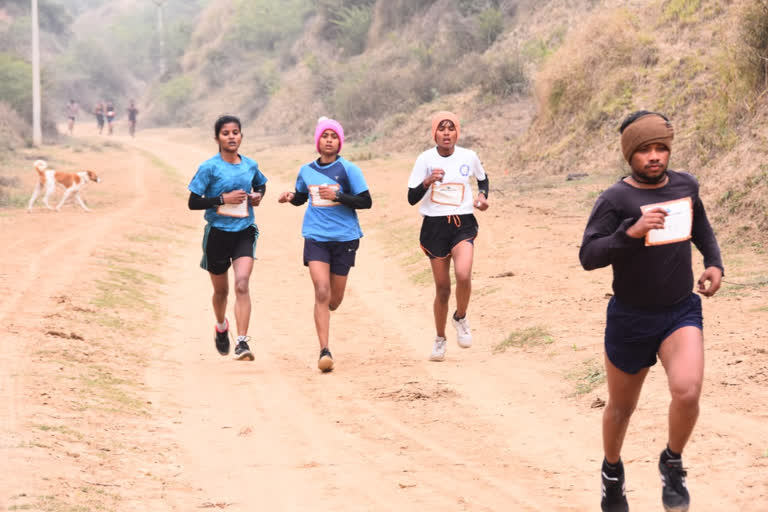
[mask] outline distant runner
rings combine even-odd
[[[74,99],[70,99],[68,106],[67,104],[68,128],[68,132],[71,137],[74,131],[74,127],[77,116],[79,112],[79,106]]]
[[[252,361],[254,357],[250,350],[248,331],[251,312],[249,281],[252,272],[259,230],[254,221],[253,206],[259,206],[265,192],[267,179],[260,171],[256,162],[238,153],[242,138],[240,119],[233,116],[222,116],[214,123],[215,138],[219,147],[219,153],[201,164],[189,185],[189,208],[193,210],[205,209],[206,224],[203,240],[203,256],[200,266],[209,272],[214,291],[212,301],[216,319],[215,334],[215,347],[221,355],[228,355],[230,347],[229,323],[225,315],[229,288],[227,272],[231,264],[234,270],[235,302],[234,310],[238,336],[234,354],[235,359]]]
[[[93,112],[96,118],[97,122],[98,134],[102,134],[103,129],[104,125],[104,105],[102,102],[98,102],[94,108]]]
[[[662,482],[662,502],[666,511],[687,512],[690,502],[681,455],[697,421],[704,366],[703,328],[701,300],[693,291],[693,273],[691,267],[691,240],[703,254],[705,270],[697,282],[697,291],[706,297],[712,297],[720,287],[723,271],[720,250],[700,197],[698,181],[689,173],[667,170],[674,133],[671,124],[664,115],[639,110],[629,115],[620,126],[622,154],[631,167],[631,174],[604,191],[596,201],[586,227],[579,255],[586,271],[612,265],[614,294],[608,303],[605,336],[605,364],[609,398],[603,417],[602,511],[625,512],[629,510],[625,492],[625,475],[620,453],[631,416],[637,404],[645,377],[658,356],[666,372],[671,396],[667,447],[660,454],[659,466]]]
[[[129,125],[129,133],[132,138],[135,134],[135,132],[137,117],[139,111],[136,107],[133,100],[131,100],[128,108],[127,109]]]
[[[321,157],[301,167],[297,178],[294,192],[283,192],[277,200],[281,203],[289,202],[297,207],[310,200],[305,212],[301,234],[305,239],[303,257],[304,265],[308,266],[315,293],[314,318],[319,343],[321,348],[317,367],[325,373],[333,369],[334,361],[329,348],[330,312],[336,310],[342,302],[349,272],[355,261],[356,252],[359,246],[359,239],[363,236],[356,210],[372,208],[372,200],[364,177],[359,167],[339,155],[344,141],[343,127],[336,120],[320,117],[315,130],[315,146]]]
[[[108,134],[111,135],[113,134],[113,122],[115,118],[115,110],[112,102],[107,102],[106,107],[106,116],[108,128]]]
[[[420,236],[421,248],[430,260],[436,291],[433,307],[436,335],[430,361],[442,361],[446,356],[446,336],[445,332],[451,292],[450,265],[453,258],[456,283],[456,309],[452,316],[452,322],[457,332],[457,341],[460,347],[469,348],[473,341],[467,317],[467,313],[471,292],[471,275],[474,252],[474,240],[478,232],[478,224],[473,212],[474,207],[483,212],[488,209],[489,181],[476,152],[456,145],[460,131],[459,119],[454,113],[442,111],[435,114],[432,120],[431,137],[437,146],[424,152],[417,158],[408,182],[408,201],[412,206],[420,202],[419,211],[423,218]],[[473,200],[470,177],[477,178],[479,192]]]

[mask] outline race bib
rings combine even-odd
[[[312,205],[318,207],[328,207],[337,206],[341,203],[336,202],[332,200],[324,199],[320,197],[319,189],[321,185],[309,185],[309,193],[312,198]],[[337,184],[332,184],[330,185],[324,185],[329,187],[335,191],[338,191],[341,187]]]
[[[242,218],[249,216],[247,205],[248,205],[248,199],[238,204],[232,204],[226,203],[217,207],[217,215]]]
[[[460,206],[463,202],[465,186],[461,183],[433,183],[432,188],[431,199],[433,203],[454,206]]]
[[[645,241],[645,246],[661,245],[683,241],[690,239],[692,234],[692,227],[693,217],[692,202],[690,196],[683,199],[660,203],[645,205],[640,208],[643,213],[650,209],[661,208],[667,210],[667,215],[664,220],[664,228],[660,229],[652,229],[646,234]]]

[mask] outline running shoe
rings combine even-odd
[[[319,358],[318,363],[318,367],[321,371],[326,372],[330,372],[333,368],[334,363],[332,355],[328,347],[321,349]]]
[[[662,500],[664,508],[667,512],[685,512],[689,510],[690,498],[686,483],[687,472],[683,467],[681,459],[670,459],[665,461],[661,456],[659,463],[659,468],[662,485]]]
[[[250,350],[247,342],[251,339],[247,336],[242,337],[238,337],[238,341],[235,348],[234,352],[234,356],[236,360],[244,360],[253,361],[254,357]]]
[[[452,322],[457,332],[457,341],[459,346],[463,348],[467,348],[471,347],[472,343],[472,337],[467,317],[465,314],[464,318],[456,319],[455,315],[452,315]]]
[[[215,326],[215,345],[218,352],[223,356],[228,355],[230,348],[230,342],[228,329],[229,327],[228,320],[225,319],[226,326],[223,331],[219,331],[218,327]]]
[[[433,349],[430,356],[430,361],[443,361],[445,357],[447,340],[443,337],[437,336],[434,342]]]
[[[604,512],[628,512],[629,510],[625,492],[625,479],[623,465],[620,460],[618,466],[619,470],[617,476],[610,476],[606,471],[605,462],[601,473],[602,477],[602,491],[601,510]]]

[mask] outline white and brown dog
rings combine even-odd
[[[80,196],[80,191],[88,182],[92,181],[99,183],[100,179],[93,171],[89,170],[74,173],[57,171],[48,169],[46,161],[42,160],[38,160],[34,162],[34,167],[39,176],[39,180],[35,187],[28,206],[28,211],[30,211],[35,201],[42,191],[45,190],[42,201],[48,209],[52,209],[48,201],[49,198],[53,192],[57,183],[61,185],[65,188],[64,194],[55,210],[59,211],[68,198],[73,195],[80,205],[86,211],[90,211]]]

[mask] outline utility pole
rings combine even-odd
[[[31,0],[32,34],[32,60],[33,118],[32,122],[33,126],[33,146],[39,146],[42,144],[41,115],[40,67],[39,30],[38,0]]]
[[[158,6],[158,21],[157,25],[159,44],[159,64],[160,80],[166,74],[166,66],[165,43],[164,38],[163,15],[162,9],[166,0],[151,0]]]

